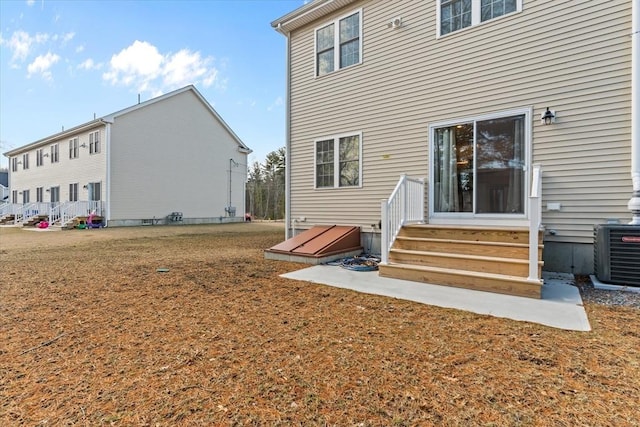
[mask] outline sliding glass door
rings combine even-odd
[[[432,192],[433,214],[453,213],[474,215],[497,214],[524,215],[526,175],[526,114],[517,114],[504,117],[465,121],[432,128],[433,139],[432,162]]]

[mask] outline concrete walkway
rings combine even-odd
[[[351,271],[338,266],[318,265],[282,275],[282,277],[353,290],[359,292],[385,296],[447,308],[452,308],[492,316],[536,323],[560,329],[579,331],[590,331],[591,329],[578,288],[572,285],[574,277],[570,274],[545,273],[541,299],[535,299],[443,286],[380,277],[377,271],[369,272],[361,272]]]

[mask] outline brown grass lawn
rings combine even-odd
[[[592,332],[570,332],[528,323],[490,317],[280,278],[279,274],[299,269],[304,265],[264,260],[262,250],[282,240],[283,228],[255,223],[249,224],[201,226],[170,226],[41,232],[9,228],[0,229],[0,425],[80,425],[151,426],[198,425],[318,425],[361,426],[468,425],[621,426],[639,425],[640,379],[640,309],[587,305]]]

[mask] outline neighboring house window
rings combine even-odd
[[[316,30],[315,34],[316,42],[316,76],[320,76],[361,62],[361,53],[362,49],[361,42],[362,38],[361,11],[358,11],[335,21]]]
[[[69,201],[78,201],[78,183],[73,183],[69,185]]]
[[[55,144],[50,147],[51,149],[50,157],[51,159],[51,163],[57,163],[59,160],[59,144]]]
[[[78,138],[74,138],[69,141],[69,158],[72,159],[78,158],[79,151],[79,147]]]
[[[101,183],[99,182],[88,183],[88,200],[91,201],[100,201],[101,199]]]
[[[36,190],[36,202],[41,203],[44,201],[43,198],[43,187],[37,187]]]
[[[22,164],[23,170],[29,169],[29,155],[28,153],[24,153],[22,157]]]
[[[56,187],[50,187],[49,192],[50,190],[50,202],[54,203],[58,203],[60,200],[60,187],[58,186],[54,186]]]
[[[16,172],[18,169],[18,159],[17,157],[13,157],[12,159],[11,157],[11,168],[12,172]]]
[[[89,153],[91,154],[95,154],[100,152],[100,142],[99,137],[100,133],[101,132],[97,131],[89,134]]]
[[[439,35],[443,35],[463,29],[510,13],[522,11],[522,0],[439,0],[438,17],[438,21]]]
[[[359,186],[361,174],[361,134],[349,134],[326,138],[322,138],[315,141],[315,184],[316,188],[330,188]]]
[[[23,190],[22,195],[22,203],[25,204],[30,202],[30,191],[28,190]]]
[[[18,203],[18,192],[17,190],[13,190],[12,193],[12,203]]]
[[[44,153],[44,149],[38,149],[36,152],[36,166],[38,167],[43,165]]]

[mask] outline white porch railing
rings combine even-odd
[[[424,178],[410,178],[403,174],[399,180],[389,199],[382,200],[381,205],[381,262],[385,264],[388,262],[389,250],[402,226],[406,224],[424,222]]]
[[[538,258],[539,232],[541,227],[542,207],[541,203],[542,185],[542,167],[538,164],[534,164],[533,168],[531,190],[528,200],[529,216],[529,276],[527,280],[538,282],[540,281],[538,266]]]
[[[77,216],[88,216],[92,211],[98,215],[103,216],[103,201],[78,201],[76,202],[41,202],[21,204],[22,203],[6,203],[0,205],[0,217],[10,214],[14,216],[13,224],[19,224],[27,220],[36,215],[48,215],[50,224],[58,223],[63,225],[70,221]]]

